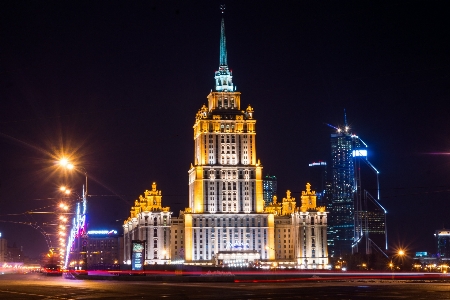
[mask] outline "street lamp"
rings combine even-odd
[[[77,214],[77,222],[76,226],[77,236],[77,246],[78,258],[79,260],[83,254],[84,267],[87,271],[87,241],[83,241],[83,246],[81,239],[81,227],[83,227],[84,231],[87,232],[86,225],[86,205],[88,193],[88,177],[86,169],[84,167],[76,166],[72,163],[66,158],[59,159],[59,165],[64,168],[68,170],[75,170],[84,173],[85,177],[85,185],[83,199],[83,205],[82,220],[79,219],[80,215]]]
[[[397,253],[397,255],[400,259],[401,266],[403,267],[404,259],[404,258],[406,255],[406,254],[405,250],[401,249],[399,249]]]
[[[393,266],[394,266],[392,262],[392,260],[389,264],[389,266],[391,270],[392,272],[393,270]]]
[[[88,178],[86,169],[83,167],[77,166],[76,168],[74,164],[73,164],[66,158],[61,158],[59,161],[59,165],[64,168],[68,170],[72,170],[74,169],[77,171],[84,173],[85,177],[85,199],[87,199],[88,191]]]

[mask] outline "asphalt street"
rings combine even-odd
[[[229,283],[218,282],[214,283],[177,283],[142,281],[116,281],[67,279],[62,277],[47,277],[37,273],[29,274],[6,274],[0,275],[0,299],[155,299],[419,299],[450,299],[450,283],[438,280],[378,280],[368,279],[308,282],[251,282],[243,283],[239,282]]]

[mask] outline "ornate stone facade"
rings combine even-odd
[[[146,190],[143,195],[139,196],[139,200],[135,200],[135,204],[131,209],[129,218],[125,221],[123,226],[124,230],[124,259],[125,263],[129,264],[131,260],[131,249],[133,240],[138,240],[145,241],[145,264],[160,264],[170,262],[170,235],[171,217],[172,213],[169,207],[162,207],[162,196],[161,191],[156,189],[156,184],[154,181],[152,185],[152,190]]]

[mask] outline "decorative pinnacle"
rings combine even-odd
[[[220,7],[220,11],[221,9],[222,14],[224,14],[225,8],[225,4],[221,4]]]

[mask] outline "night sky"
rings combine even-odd
[[[54,164],[63,152],[87,170],[89,179],[89,224],[92,229],[120,229],[134,200],[156,181],[163,194],[163,205],[170,206],[176,217],[188,204],[188,169],[193,160],[193,126],[196,114],[214,85],[214,72],[219,67],[220,1],[1,1],[0,9],[0,231],[11,245],[23,246],[26,254],[33,256],[47,250],[45,240],[39,231],[19,222],[53,223],[54,214],[21,214],[29,210],[53,211],[60,195],[57,189],[60,184],[67,184],[81,194],[84,174],[66,174]],[[278,196],[283,197],[289,188],[298,201],[308,179],[308,162],[329,159],[331,128],[324,124],[343,125],[345,108],[350,126],[369,146],[369,160],[380,172],[381,202],[388,211],[388,236],[391,247],[407,246],[410,251],[435,251],[433,236],[435,229],[450,228],[450,155],[450,94],[449,21],[446,1],[323,1],[315,2],[285,1],[226,1],[225,23],[229,66],[233,72],[233,81],[242,95],[242,108],[252,104],[257,122],[257,155],[264,167],[264,173],[278,177]],[[47,233],[54,233],[55,226],[42,226]]]

